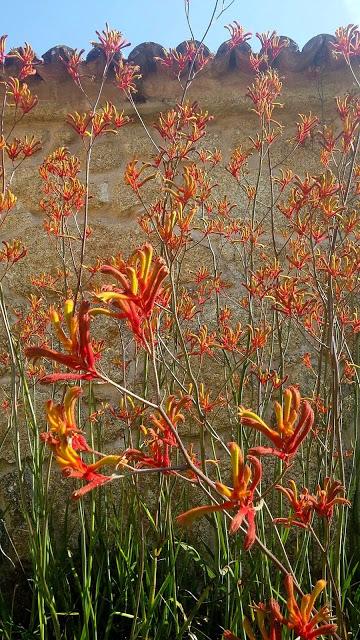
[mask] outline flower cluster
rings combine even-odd
[[[245,460],[242,452],[237,443],[232,442],[228,445],[231,455],[231,463],[232,469],[233,487],[229,487],[218,481],[215,484],[216,489],[221,496],[226,499],[224,503],[195,507],[177,517],[177,522],[183,526],[188,526],[197,518],[206,514],[221,511],[236,510],[236,513],[232,519],[229,530],[231,534],[235,534],[240,528],[245,520],[247,524],[247,531],[244,542],[244,550],[250,549],[254,543],[256,538],[256,530],[255,523],[256,507],[254,504],[254,494],[262,476],[262,466],[260,461],[255,456],[247,455]]]
[[[272,598],[268,605],[261,602],[253,607],[255,612],[256,623],[263,640],[281,640],[283,628],[292,630],[299,640],[314,640],[319,637],[326,636],[334,636],[337,626],[330,622],[330,612],[327,605],[322,606],[315,614],[313,611],[315,602],[326,586],[326,580],[318,580],[311,594],[303,595],[299,606],[294,593],[294,583],[292,575],[287,575],[284,581],[287,595],[286,608],[286,613],[282,614],[280,604]],[[249,619],[245,617],[243,625],[248,640],[256,640],[254,628]],[[229,631],[225,631],[224,640],[240,640]]]

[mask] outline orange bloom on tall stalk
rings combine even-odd
[[[74,492],[72,496],[75,500],[96,487],[114,480],[114,476],[108,476],[98,473],[98,469],[106,465],[117,466],[121,464],[126,464],[126,459],[122,456],[108,455],[90,465],[86,464],[76,451],[91,451],[84,437],[77,427],[75,419],[75,404],[82,391],[80,387],[73,387],[68,389],[65,395],[64,403],[55,405],[52,400],[48,401],[46,409],[48,423],[50,427],[50,431],[41,434],[41,438],[51,449],[64,476],[85,480],[87,484]]]
[[[17,75],[19,80],[24,80],[27,76],[36,74],[36,70],[34,65],[38,65],[42,63],[42,61],[38,60],[34,51],[30,45],[25,42],[24,46],[13,50],[5,57],[10,58],[14,58],[19,61],[20,65],[20,70]]]
[[[100,49],[104,54],[106,58],[107,62],[110,62],[115,55],[119,53],[121,49],[130,45],[130,42],[123,38],[122,33],[115,29],[109,29],[108,23],[105,28],[102,32],[96,31],[96,35],[98,36],[98,41],[90,43],[96,48]]]
[[[63,404],[55,404],[52,399],[47,401],[46,406],[47,421],[51,431],[41,434],[41,440],[50,444],[57,444],[59,438],[65,438],[71,445],[74,450],[81,451],[89,451],[90,448],[81,432],[76,426],[75,411],[76,400],[82,395],[83,391],[81,387],[75,386],[67,389],[65,395]]]
[[[288,595],[287,602],[288,615],[286,619],[281,616],[288,628],[294,630],[294,634],[302,640],[312,640],[318,637],[326,635],[332,635],[335,633],[337,626],[329,622],[330,613],[327,605],[322,606],[313,616],[313,610],[316,599],[325,588],[326,584],[326,580],[318,580],[311,594],[307,594],[302,597],[300,607],[297,603],[294,594],[293,577],[289,575],[285,578],[285,587]]]
[[[284,391],[283,398],[283,407],[280,403],[275,402],[274,407],[276,422],[276,427],[272,428],[267,425],[262,418],[253,412],[242,407],[239,408],[239,413],[242,423],[259,431],[269,439],[274,446],[270,447],[258,446],[249,450],[251,454],[260,455],[274,455],[278,457],[288,464],[296,453],[300,445],[309,433],[314,421],[314,414],[309,402],[305,400],[301,400],[300,391],[296,388],[291,386]]]
[[[333,636],[338,626],[329,622],[329,609],[326,604],[317,611],[314,610],[315,601],[326,586],[326,580],[318,580],[311,594],[302,595],[300,607],[297,603],[294,595],[293,580],[292,575],[287,575],[284,582],[287,593],[287,615],[283,615],[279,604],[275,599],[271,599],[267,605],[261,602],[253,607],[255,611],[257,625],[263,640],[279,640],[283,637],[282,630],[286,628],[294,631],[294,637],[298,640],[314,640],[321,636]],[[243,621],[243,628],[249,640],[257,640],[253,627],[249,620],[245,617]],[[240,640],[230,631],[224,631],[224,640]]]
[[[7,188],[5,192],[0,194],[0,217],[3,212],[7,213],[12,209],[15,207],[17,200],[17,196],[16,196],[8,189]]]
[[[245,463],[243,454],[239,446],[235,442],[231,442],[228,446],[231,454],[231,461],[233,480],[233,488],[227,486],[219,482],[215,482],[216,490],[228,500],[221,504],[207,505],[194,508],[184,513],[177,517],[177,522],[181,525],[186,526],[191,524],[197,518],[205,514],[232,509],[238,510],[231,522],[229,530],[232,535],[237,532],[245,519],[248,526],[244,542],[244,549],[247,550],[254,544],[256,536],[255,518],[256,512],[253,502],[255,490],[261,479],[262,475],[262,466],[260,461],[254,456],[248,455],[245,457],[251,466]]]
[[[126,452],[126,457],[137,462],[139,467],[153,467],[166,468],[171,466],[171,460],[172,450],[178,447],[178,443],[174,433],[178,429],[178,425],[186,421],[182,410],[189,407],[191,400],[190,396],[185,395],[178,399],[174,396],[169,396],[166,401],[165,405],[165,409],[168,419],[172,426],[172,430],[166,419],[158,413],[150,415],[151,427],[141,426],[141,429],[147,439],[148,454],[136,449],[128,449]]]
[[[54,373],[43,377],[41,381],[44,383],[51,383],[62,380],[91,380],[99,377],[94,364],[100,355],[94,353],[90,337],[90,316],[89,312],[90,304],[86,300],[82,301],[77,314],[73,314],[74,308],[74,304],[73,300],[66,300],[64,308],[64,317],[67,327],[69,335],[66,335],[61,325],[59,315],[55,309],[51,309],[51,320],[59,340],[67,353],[57,351],[46,346],[35,347],[28,347],[25,351],[25,355],[29,358],[45,358],[63,365],[72,370],[74,372],[62,373]]]
[[[134,65],[129,63],[125,63],[121,58],[115,67],[115,85],[120,89],[126,93],[128,92],[133,93],[137,92],[136,84],[136,80],[140,79],[143,76],[139,73],[140,69],[139,65]]]
[[[347,506],[351,505],[350,501],[343,497],[344,488],[340,481],[334,480],[327,476],[324,481],[323,488],[318,484],[316,495],[312,497],[312,503],[314,511],[320,516],[331,520],[334,510],[336,504]]]
[[[126,262],[121,259],[116,262],[116,266],[110,265],[104,265],[98,270],[102,273],[112,275],[120,284],[120,289],[112,286],[101,292],[96,294],[97,298],[103,302],[112,304],[116,311],[98,308],[91,311],[93,315],[101,313],[127,321],[135,336],[145,348],[148,348],[147,337],[148,322],[153,314],[154,307],[162,292],[162,284],[168,273],[168,269],[162,257],[156,257],[153,262],[153,247],[149,244],[144,244],[141,248],[137,249]]]
[[[230,35],[230,39],[227,43],[228,49],[231,50],[236,47],[245,43],[251,38],[252,34],[251,32],[245,32],[245,30],[236,20],[234,22],[224,27],[229,31]]]
[[[252,606],[255,612],[256,622],[261,635],[261,640],[281,640],[283,626],[278,618],[277,603],[273,600],[267,605],[262,602]],[[255,635],[253,627],[248,618],[245,617],[243,621],[243,630],[245,631],[246,637],[250,640],[257,640],[258,636]],[[224,640],[241,640],[229,631],[224,631]]]
[[[274,524],[282,524],[287,527],[296,526],[307,529],[311,522],[313,511],[312,497],[306,487],[299,494],[296,484],[294,480],[290,480],[290,484],[291,488],[286,488],[281,485],[275,485],[275,488],[286,496],[294,512],[287,518],[280,517],[273,520]]]
[[[81,64],[83,63],[82,56],[85,50],[83,49],[80,50],[74,49],[71,54],[66,54],[66,57],[64,58],[60,56],[60,60],[64,65],[66,67],[67,71],[75,83],[78,85],[80,84],[80,77],[79,72]]]

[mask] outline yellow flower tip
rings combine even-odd
[[[64,312],[65,316],[68,316],[73,314],[74,308],[74,301],[71,299],[69,299],[65,301],[64,308]]]
[[[58,324],[59,322],[60,321],[58,312],[52,307],[50,309],[50,318],[52,323],[54,324]]]
[[[248,619],[248,618],[245,617],[243,621],[243,628],[249,640],[256,640],[256,638],[254,634],[253,629]]]
[[[107,466],[114,466],[117,468],[127,462],[125,458],[123,456],[115,455],[107,455],[102,458],[95,463],[88,467],[92,470],[96,470],[106,465]]]
[[[105,308],[95,307],[97,308],[93,308],[89,311],[89,315],[93,317],[99,315],[105,315],[111,317],[115,317],[115,313],[110,310]]]
[[[138,291],[138,284],[139,284],[136,272],[134,268],[132,267],[128,267],[128,274],[130,281],[130,285],[131,291],[133,295],[137,295]]]
[[[326,580],[322,579],[317,581],[313,590],[310,595],[305,595],[302,600],[301,608],[304,613],[306,618],[309,619],[311,615],[311,612],[314,606],[314,604],[317,599],[326,586]]]
[[[231,498],[232,494],[232,489],[231,489],[222,483],[217,481],[215,483],[216,488],[220,494],[227,498]]]
[[[83,389],[79,386],[73,386],[69,388],[68,388],[65,394],[64,401],[64,405],[67,406],[75,399],[82,395],[83,393]]]
[[[312,593],[312,596],[316,596],[315,597],[316,600],[317,598],[320,594],[326,587],[326,580],[322,579],[321,579],[316,582],[316,583]]]

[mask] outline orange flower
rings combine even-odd
[[[342,496],[344,488],[340,482],[335,480],[331,480],[330,477],[326,477],[324,481],[323,488],[318,484],[316,495],[311,497],[314,510],[319,516],[327,518],[329,520],[332,518],[335,505],[338,504],[350,506],[351,502]]]
[[[299,144],[303,144],[311,135],[313,129],[315,125],[319,123],[318,117],[312,115],[311,112],[307,115],[303,114],[299,114],[300,118],[300,122],[296,123],[297,125],[297,131],[296,140]]]
[[[326,580],[318,580],[311,594],[307,594],[302,597],[300,607],[297,603],[294,595],[293,580],[292,576],[288,575],[285,579],[285,587],[288,595],[287,602],[288,615],[286,619],[286,624],[288,628],[294,630],[295,635],[302,640],[313,640],[318,637],[325,635],[333,635],[337,628],[335,624],[329,623],[329,609],[326,605],[322,607],[313,615],[313,610],[316,599],[325,588],[326,584]]]
[[[114,476],[108,476],[98,473],[98,469],[106,465],[118,466],[127,463],[126,457],[113,455],[105,456],[93,464],[87,465],[76,451],[91,451],[85,439],[77,427],[75,419],[75,404],[82,391],[80,387],[72,387],[66,392],[63,404],[55,405],[52,400],[48,401],[46,410],[50,431],[42,434],[41,438],[51,449],[59,466],[66,477],[78,478],[88,482],[71,496],[76,499],[98,486],[110,482]]]
[[[271,32],[269,31],[264,33],[256,33],[256,36],[260,42],[262,46],[261,53],[264,61],[267,65],[272,63],[279,54],[281,50],[289,45],[289,41],[285,38],[281,38],[275,31]]]
[[[264,435],[273,443],[274,447],[265,447],[261,446],[250,449],[250,453],[257,455],[274,455],[278,457],[288,464],[296,453],[300,445],[308,434],[314,422],[314,413],[308,401],[301,401],[301,397],[297,388],[291,386],[285,390],[283,395],[284,401],[283,406],[276,402],[274,406],[276,421],[276,428],[271,428],[255,413],[242,407],[239,408],[239,414],[243,424],[253,427]]]
[[[141,428],[147,439],[147,445],[149,449],[149,454],[147,454],[135,449],[126,450],[126,455],[132,459],[137,461],[139,467],[152,467],[167,468],[171,466],[171,453],[173,448],[177,448],[178,444],[175,436],[167,421],[159,414],[153,414],[150,415],[151,427],[147,428],[144,424]],[[185,395],[179,399],[174,396],[169,396],[165,404],[165,410],[169,420],[174,430],[176,430],[179,424],[184,422],[185,418],[182,410],[188,407],[191,401],[189,395]]]
[[[79,68],[83,61],[82,56],[85,50],[83,49],[80,50],[74,49],[72,53],[65,59],[60,56],[60,60],[62,61],[66,68],[73,81],[78,85],[80,84]]]
[[[248,161],[249,156],[251,156],[251,150],[249,149],[243,151],[241,145],[240,147],[235,148],[227,165],[226,170],[237,179],[241,178],[240,177],[240,171],[245,169]]]
[[[86,112],[81,114],[77,112],[73,114],[69,113],[67,116],[67,122],[83,139],[85,136],[89,136],[92,134],[88,131],[88,127],[91,122],[92,118],[92,114]]]
[[[312,497],[309,493],[308,489],[304,488],[299,495],[295,482],[291,479],[290,482],[291,488],[286,488],[280,485],[276,485],[274,488],[283,493],[288,499],[293,510],[293,514],[287,518],[276,518],[272,521],[276,524],[282,524],[287,527],[296,526],[306,529],[311,522],[313,511],[313,506]]]
[[[143,76],[139,72],[141,68],[137,65],[133,65],[129,63],[125,63],[121,58],[115,68],[115,83],[116,87],[120,89],[126,93],[128,92],[133,93],[137,92],[135,81],[139,79]]]
[[[4,212],[9,212],[15,206],[17,201],[17,197],[8,189],[4,193],[0,194],[0,215]]]
[[[46,405],[47,422],[50,428],[50,432],[41,433],[41,439],[49,444],[57,444],[59,439],[64,439],[71,445],[74,450],[85,451],[89,451],[90,449],[84,437],[76,426],[75,411],[75,405],[78,398],[82,395],[83,391],[80,387],[75,386],[67,389],[65,395],[63,404],[55,404],[53,400],[49,400]]]
[[[30,157],[36,153],[41,150],[41,144],[39,140],[38,140],[33,136],[32,135],[30,139],[26,134],[22,142],[22,152],[24,156],[24,158]]]
[[[0,262],[7,262],[8,265],[13,264],[17,262],[27,255],[27,249],[20,240],[15,240],[11,241],[1,241],[4,246],[4,250],[0,250]]]
[[[138,160],[134,159],[128,163],[125,171],[124,178],[125,184],[129,185],[137,194],[140,188],[147,182],[153,179],[154,175],[153,173],[140,180],[141,173],[150,166],[148,163],[143,163],[140,169],[137,168]]]
[[[245,32],[245,29],[236,21],[232,21],[234,22],[224,27],[229,31],[230,35],[230,39],[227,44],[230,50],[244,43],[251,38],[252,34],[251,32]]]
[[[285,586],[287,593],[287,616],[283,615],[279,604],[274,598],[266,605],[261,602],[253,607],[255,611],[257,626],[263,640],[280,640],[283,636],[282,630],[286,628],[294,631],[297,640],[314,640],[321,636],[334,635],[337,626],[329,622],[329,608],[325,606],[313,612],[316,600],[327,584],[324,580],[319,580],[311,594],[307,594],[302,597],[299,607],[294,596],[293,579],[291,575],[286,575],[285,580]],[[253,627],[249,620],[245,617],[243,621],[243,628],[249,640],[257,640]],[[229,631],[225,631],[224,640],[240,640]]]
[[[349,61],[350,57],[357,56],[360,52],[360,34],[359,27],[350,23],[347,27],[340,27],[335,31],[336,42],[332,45],[336,56],[337,55],[341,54],[344,56],[345,60]]]
[[[30,347],[25,350],[25,355],[29,358],[38,358],[42,357],[56,362],[65,366],[74,371],[67,373],[56,373],[45,376],[42,380],[43,383],[51,383],[62,380],[91,380],[97,378],[98,374],[95,367],[95,363],[100,354],[94,354],[90,336],[90,316],[89,312],[90,304],[86,301],[82,301],[78,313],[74,315],[74,304],[73,300],[66,300],[64,308],[64,317],[68,329],[69,335],[67,336],[61,326],[59,315],[55,309],[51,309],[51,320],[56,332],[58,338],[60,342],[65,349],[66,353],[54,350],[46,346],[40,347]],[[85,373],[77,373],[82,371]]]
[[[228,444],[231,455],[231,461],[233,480],[233,488],[227,486],[219,482],[215,482],[215,486],[219,493],[227,499],[223,504],[207,505],[194,508],[184,513],[177,517],[177,522],[183,526],[188,526],[197,518],[206,514],[235,508],[237,512],[232,519],[229,530],[231,534],[236,533],[245,519],[247,523],[248,527],[244,542],[244,549],[247,550],[254,544],[256,536],[255,518],[256,510],[253,504],[254,492],[261,479],[262,473],[262,468],[261,463],[256,457],[249,455],[246,457],[251,466],[245,463],[243,454],[239,446],[234,441]]]
[[[32,48],[29,44],[25,42],[24,47],[20,47],[19,49],[15,49],[5,57],[9,58],[13,58],[17,59],[20,63],[20,71],[18,75],[19,80],[23,80],[25,78],[30,75],[34,75],[36,72],[34,65],[40,64],[40,61],[36,60],[36,55]]]
[[[108,25],[107,23],[105,28],[102,32],[96,31],[99,40],[91,43],[94,47],[100,49],[104,54],[108,63],[115,55],[115,54],[119,53],[121,49],[130,45],[130,42],[124,39],[120,31],[113,29],[109,29]]]
[[[99,272],[113,276],[120,284],[120,288],[112,287],[97,294],[96,297],[103,302],[112,304],[116,311],[111,311],[107,309],[92,309],[91,314],[103,313],[110,316],[126,320],[134,334],[144,346],[147,346],[146,334],[144,323],[150,320],[156,303],[162,291],[162,284],[168,273],[168,269],[162,258],[158,257],[153,261],[153,247],[149,244],[145,244],[135,251],[126,263],[123,259],[118,260],[117,266],[107,265],[100,266]]]
[[[176,49],[171,49],[169,50],[163,49],[163,57],[155,57],[155,59],[162,65],[172,70],[175,75],[179,76],[186,70],[191,69],[193,74],[202,70],[211,58],[212,56],[207,53],[203,44],[199,45],[191,41],[185,43],[184,52],[180,52]]]
[[[20,83],[18,78],[9,77],[7,81],[7,91],[9,95],[13,96],[15,106],[19,106],[22,111],[25,114],[32,110],[36,105],[38,101],[37,96],[33,96],[28,88],[28,85],[25,83]]]
[[[192,348],[189,355],[198,356],[202,356],[207,355],[211,357],[213,356],[213,348],[218,346],[216,339],[216,332],[210,332],[206,324],[198,329],[196,333],[189,333],[187,336]]]

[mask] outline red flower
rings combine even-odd
[[[251,466],[245,464],[242,452],[240,448],[234,441],[228,444],[231,454],[231,460],[233,480],[233,489],[219,482],[215,483],[218,492],[228,500],[221,504],[200,506],[192,509],[184,513],[177,517],[177,522],[181,525],[186,526],[191,524],[197,518],[205,514],[232,509],[238,510],[231,522],[229,530],[231,534],[236,533],[241,526],[244,520],[247,522],[248,527],[244,542],[244,549],[247,550],[254,544],[256,536],[255,518],[256,510],[253,504],[254,492],[261,479],[262,473],[262,469],[261,462],[254,456],[248,455],[247,459]]]
[[[75,373],[56,373],[44,376],[41,381],[44,383],[52,383],[61,380],[91,380],[97,378],[98,374],[95,367],[95,363],[98,356],[94,354],[90,336],[90,316],[89,312],[90,304],[86,301],[82,301],[77,315],[73,315],[74,303],[72,300],[67,300],[64,309],[64,317],[68,328],[69,336],[63,331],[58,313],[53,308],[51,312],[51,319],[59,340],[64,347],[67,353],[63,353],[50,348],[46,346],[42,347],[30,347],[25,350],[25,355],[29,358],[38,358],[42,357],[56,362],[65,366]]]
[[[300,445],[308,434],[314,422],[314,413],[308,401],[301,401],[299,390],[292,386],[284,390],[284,404],[282,407],[277,401],[275,404],[276,428],[271,428],[255,413],[242,407],[238,408],[242,423],[254,428],[262,433],[273,443],[274,447],[265,447],[261,446],[250,449],[250,453],[257,455],[274,455],[278,457],[288,464],[296,453]]]

